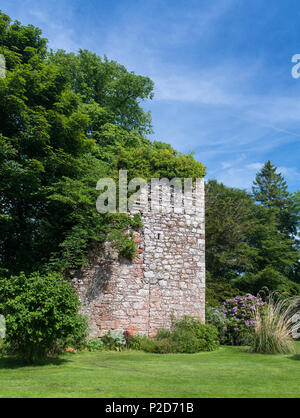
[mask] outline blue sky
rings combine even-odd
[[[278,167],[287,180],[291,191],[300,190],[300,79],[294,79],[291,74],[293,54],[300,54],[300,0],[208,0],[37,0],[1,0],[1,10],[24,24],[31,23],[41,28],[51,47],[74,51],[84,48],[118,61],[135,73],[149,76],[155,83],[155,99],[144,104],[145,109],[151,110],[155,134],[152,138],[170,143],[177,149],[183,152],[195,151],[195,157],[207,166],[207,178],[215,178],[229,186],[250,188],[256,173],[268,158]]]

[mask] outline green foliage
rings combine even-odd
[[[297,234],[297,225],[298,221],[297,216],[294,212],[295,206],[295,202],[293,196],[288,191],[286,182],[281,173],[277,173],[277,168],[268,161],[267,161],[261,170],[256,176],[256,180],[254,181],[252,190],[255,200],[267,208],[271,209],[275,212],[279,222],[279,227],[280,231],[289,234]]]
[[[134,242],[126,235],[121,231],[115,230],[108,235],[108,239],[114,242],[115,246],[118,250],[120,256],[130,259],[133,259],[136,255],[136,246]]]
[[[287,201],[290,196],[287,190],[287,185],[284,179],[281,174],[276,172],[277,168],[268,161],[267,161],[261,170],[256,176],[256,181],[254,181],[252,191],[253,189],[253,194],[256,200],[261,203],[265,206],[271,208],[277,207],[283,210],[287,204]]]
[[[138,145],[133,148],[128,146],[127,147],[123,147],[116,145],[116,155],[114,163],[115,167],[114,175],[117,176],[118,170],[122,168],[128,171],[128,178],[141,177],[147,180],[151,178],[166,178],[171,179],[176,177],[179,178],[186,178],[186,177],[195,179],[205,175],[205,168],[202,163],[195,161],[191,154],[184,155],[174,150],[170,145],[156,142],[152,143],[148,142],[141,145]]]
[[[12,276],[9,280],[5,278],[0,278],[0,311],[6,319],[6,334],[5,343],[9,353],[22,357],[25,362],[31,363],[42,359],[52,352],[56,352],[58,347],[64,349],[71,341],[77,344],[86,337],[86,320],[78,314],[80,303],[69,283],[62,279],[60,275],[56,274],[44,276],[34,273],[28,277],[22,272],[19,276]]]
[[[126,340],[124,334],[120,332],[114,330],[110,330],[109,332],[102,337],[102,341],[106,347],[110,350],[122,351],[126,344]]]
[[[296,212],[298,213],[300,210],[300,189],[299,191],[295,193],[294,197]]]
[[[281,258],[284,253],[291,257],[294,252],[294,259],[293,266],[281,272],[287,277],[299,282],[299,273],[300,269],[299,258],[299,241],[295,238],[298,232],[300,217],[300,211],[299,200],[297,194],[293,195],[288,192],[287,184],[281,173],[277,173],[277,168],[268,161],[257,175],[256,180],[253,184],[253,193],[255,200],[268,209],[271,216],[276,217],[278,230],[281,234],[282,240],[285,240],[286,249],[281,248],[276,251],[281,253]]]
[[[207,269],[213,278],[229,278],[244,271],[252,268],[253,258],[255,251],[248,241],[247,236],[253,225],[252,215],[254,206],[254,203],[249,194],[242,190],[229,188],[211,179],[206,185],[206,257]]]
[[[276,168],[267,163],[265,173],[259,173],[254,187],[256,202],[253,197],[243,190],[229,188],[214,181],[209,181],[206,185],[206,263],[208,272],[207,277],[207,300],[211,306],[219,306],[224,300],[224,295],[228,295],[227,299],[239,293],[248,293],[257,294],[263,286],[268,286],[270,290],[286,291],[291,295],[299,293],[300,274],[299,253],[299,242],[295,237],[294,232],[282,223],[284,214],[291,214],[294,227],[299,224],[299,208],[297,208],[297,195],[291,197],[286,190],[286,185],[282,176],[276,174]]]
[[[217,328],[218,332],[218,337],[221,344],[225,344],[228,343],[227,322],[226,317],[221,307],[210,306],[209,304],[206,304],[206,323],[209,324],[213,325]]]
[[[202,351],[211,351],[215,350],[219,347],[218,332],[215,326],[208,324],[203,324],[198,318],[185,316],[181,320],[173,322],[172,331],[164,329],[159,330],[155,338],[151,338],[143,337],[140,341],[140,348],[146,352],[159,353],[194,353]]]
[[[170,146],[159,142],[153,143],[144,136],[151,131],[151,114],[144,111],[141,102],[152,98],[153,82],[147,77],[136,75],[117,63],[80,49],[78,55],[61,51],[47,53],[47,44],[39,29],[11,22],[7,16],[0,14],[0,53],[4,54],[8,65],[7,77],[0,80],[0,254],[0,268],[7,276],[24,271],[28,274],[34,271],[61,271],[78,268],[86,262],[89,249],[109,238],[123,257],[133,258],[135,254],[135,245],[130,236],[124,232],[137,227],[137,220],[132,220],[129,216],[116,214],[98,214],[95,205],[97,198],[96,183],[100,178],[111,177],[117,180],[119,169],[128,169],[128,179],[138,176],[148,179],[153,176],[166,177],[197,177],[204,174],[204,167],[191,156],[178,153]]]
[[[97,339],[90,339],[86,341],[85,342],[85,348],[86,348],[91,352],[100,351],[104,350],[104,345],[103,341],[99,338],[95,338]]]
[[[41,30],[32,25],[22,26],[20,22],[17,21],[12,23],[11,18],[0,11],[0,53],[5,55],[7,68],[9,71],[17,65],[21,63],[27,63],[34,54],[42,57],[46,57],[46,47],[47,41],[45,38],[41,38]]]
[[[151,353],[162,354],[169,354],[178,352],[176,343],[170,338],[158,339],[159,340],[155,339],[147,338],[142,340],[142,347],[143,351]]]
[[[131,72],[128,72],[125,67],[114,61],[109,61],[107,57],[102,58],[86,50],[79,50],[78,55],[60,50],[55,53],[49,53],[49,61],[62,68],[68,79],[73,91],[79,95],[84,103],[93,106],[94,111],[97,115],[96,122],[101,129],[107,123],[116,124],[127,130],[132,130],[141,133],[151,133],[151,118],[150,113],[145,113],[139,102],[153,97],[153,83],[148,77],[138,76]]]
[[[295,295],[300,294],[300,286],[296,283],[284,276],[279,272],[275,270],[274,266],[269,266],[257,273],[252,273],[250,272],[245,275],[234,280],[234,284],[241,290],[244,292],[249,292],[253,294],[258,294],[261,289],[265,287],[273,291],[278,291],[282,293],[286,293],[291,295]]]
[[[184,329],[175,330],[172,336],[172,340],[176,345],[176,351],[180,353],[195,353],[201,351],[211,351],[211,349],[207,349],[207,346],[205,342],[204,345],[200,343],[198,338],[195,336],[191,330]]]
[[[67,81],[60,68],[45,62],[45,41],[40,38],[40,31],[31,27],[23,27],[19,23],[10,25],[4,15],[0,14],[0,26],[6,28],[2,41],[4,46],[23,54],[17,64],[8,66],[7,78],[0,80],[0,188],[1,192],[0,205],[0,217],[1,229],[0,248],[1,252],[0,265],[11,273],[18,273],[22,270],[31,272],[39,268],[41,263],[47,260],[52,252],[56,250],[66,230],[71,226],[65,219],[70,214],[63,208],[52,207],[48,200],[50,189],[57,180],[64,177],[73,178],[79,175],[78,166],[82,160],[81,156],[92,149],[94,141],[84,135],[89,118],[78,112],[79,99],[70,89]],[[26,55],[26,41],[31,49],[30,59]]]
[[[133,350],[142,350],[143,342],[147,340],[147,338],[146,336],[142,336],[138,334],[134,335],[127,334],[125,335],[126,343],[126,347]]]
[[[290,275],[298,262],[299,256],[299,252],[292,237],[288,236],[279,230],[279,226],[275,211],[271,209],[260,206],[256,206],[252,216],[255,216],[255,223],[249,232],[248,237],[250,244],[256,249],[256,253],[253,258],[254,262],[254,268],[251,270],[257,273],[265,269],[266,267],[271,266],[283,275]]]
[[[178,352],[187,352],[212,351],[217,349],[219,345],[218,336],[218,332],[215,326],[208,324],[204,324],[197,318],[186,316],[179,321],[178,321],[173,325],[172,340],[176,342],[178,347]]]
[[[245,292],[237,287],[234,287],[234,284],[229,283],[228,280],[216,279],[212,278],[209,272],[207,272],[206,277],[206,302],[209,306],[216,307],[221,306],[223,302],[227,299],[233,298],[238,294],[242,295]],[[245,293],[248,291],[246,287]]]
[[[165,339],[171,337],[171,331],[166,329],[159,329],[155,337],[158,340]]]

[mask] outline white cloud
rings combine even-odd
[[[263,78],[268,76],[268,69],[263,56],[258,56],[249,61],[227,52],[223,55],[209,49],[209,43],[216,35],[216,29],[225,24],[222,20],[230,16],[239,2],[235,0],[223,0],[215,2],[200,2],[196,0],[188,0],[185,12],[169,5],[172,1],[133,2],[131,7],[128,2],[112,6],[114,17],[108,21],[99,19],[99,25],[81,29],[81,18],[75,15],[76,6],[70,2],[23,0],[15,9],[14,18],[37,25],[42,28],[52,47],[76,51],[80,48],[86,48],[124,64],[131,71],[149,76],[155,83],[155,97],[153,105],[146,104],[146,108],[159,109],[155,114],[154,126],[159,138],[182,150],[195,149],[197,158],[207,163],[210,173],[226,184],[238,187],[250,188],[255,173],[262,167],[260,161],[266,161],[275,149],[300,140],[300,81],[291,79],[291,92],[283,89],[274,77],[273,90],[261,85]],[[298,169],[287,169],[283,162],[287,178],[299,179]],[[291,76],[287,62],[287,73]],[[192,57],[193,52],[200,56]],[[161,16],[156,15],[161,9]],[[190,52],[186,54],[185,48]]]
[[[261,163],[257,162],[259,163],[254,163],[246,165],[247,170],[248,169],[261,170],[261,169],[264,165],[265,164]]]

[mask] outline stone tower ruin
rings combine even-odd
[[[197,203],[198,211],[179,213],[171,209],[169,213],[161,212],[141,213],[142,229],[134,235],[134,240],[137,246],[137,256],[134,260],[120,259],[116,251],[108,241],[97,248],[90,254],[88,266],[72,273],[72,283],[82,303],[82,313],[88,316],[90,327],[90,338],[99,337],[111,329],[154,336],[160,328],[170,328],[172,316],[179,318],[185,315],[198,316],[205,322],[205,224],[204,201],[204,180],[200,179],[197,196],[193,196],[193,201]]]

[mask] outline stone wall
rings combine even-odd
[[[205,321],[205,241],[204,218],[204,184],[202,180],[200,193],[197,197],[198,209],[196,213],[185,211],[187,213],[163,213],[157,212],[141,213],[143,226],[140,232],[135,234],[138,256],[132,261],[118,258],[118,254],[108,242],[94,250],[90,255],[88,267],[72,272],[72,283],[82,302],[82,313],[88,315],[90,322],[90,337],[97,337],[111,329],[154,336],[159,328],[170,328],[172,315],[179,318],[185,315],[198,316]]]

